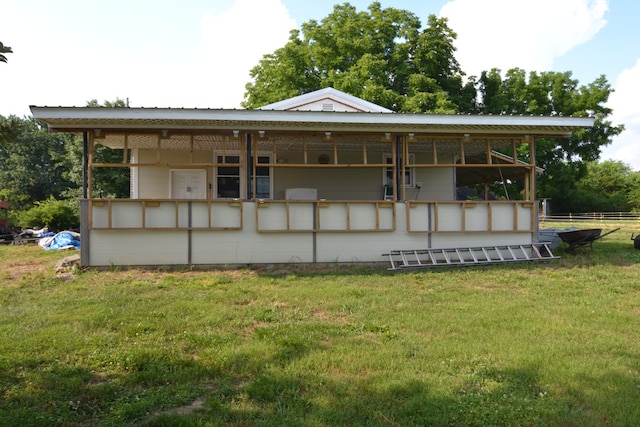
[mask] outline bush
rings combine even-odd
[[[16,224],[23,228],[47,227],[52,231],[56,231],[74,229],[78,229],[80,221],[78,209],[73,207],[69,201],[61,200],[51,197],[47,200],[38,202],[31,208],[16,214]]]

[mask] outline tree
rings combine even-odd
[[[576,185],[586,172],[585,163],[599,159],[602,148],[625,128],[621,125],[615,126],[608,119],[612,111],[605,106],[613,90],[604,75],[587,85],[580,85],[570,72],[529,72],[516,68],[507,71],[504,76],[499,68],[482,72],[479,78],[472,76],[463,81],[465,75],[455,57],[455,32],[448,27],[446,18],[428,17],[427,26],[423,30],[417,16],[408,11],[390,8],[382,9],[379,2],[373,2],[366,11],[359,12],[348,3],[334,6],[333,11],[319,23],[315,19],[301,25],[301,31],[292,30],[288,43],[262,59],[251,71],[252,81],[246,85],[244,107],[253,108],[326,87],[335,88],[399,112],[466,113],[477,114],[594,116],[597,120],[592,128],[575,132],[568,138],[540,138],[536,140],[536,163],[546,171],[538,180],[538,196],[554,198],[552,207],[570,211],[578,190]],[[519,158],[527,159],[525,152]]]
[[[101,197],[129,198],[130,193],[130,169],[126,168],[119,167],[115,168],[94,168],[92,175],[92,190],[94,195]],[[122,163],[123,159],[123,149],[113,149],[97,143],[94,148],[94,161],[100,163]],[[115,101],[105,101],[100,105],[96,99],[87,102],[87,107],[128,108],[128,102],[117,97]],[[82,152],[80,147],[76,147],[76,153],[79,154],[80,163],[76,166],[75,175],[81,177],[81,170],[77,167],[81,165]]]
[[[456,113],[475,104],[475,90],[472,83],[463,85],[463,74],[454,55],[456,34],[448,27],[446,18],[429,17],[427,27],[421,31],[421,23],[416,15],[408,11],[391,8],[382,8],[379,2],[373,2],[366,11],[359,12],[348,3],[334,6],[333,11],[319,23],[314,20],[302,24],[301,31],[293,30],[286,45],[263,58],[251,71],[252,82],[246,85],[244,107],[253,108],[326,87],[333,87],[395,111],[418,112]]]
[[[601,163],[595,162],[590,162],[586,164],[586,172],[584,178],[579,181],[577,187],[577,210],[581,212],[593,212],[604,211],[625,212],[629,211],[631,207],[630,200],[631,182],[630,180],[631,168],[627,165],[620,161],[606,161]]]
[[[551,176],[555,185],[550,187],[548,191],[549,196],[552,200],[551,205],[554,211],[560,213],[583,212],[617,212],[640,211],[640,172],[633,172],[630,166],[620,161],[613,161],[609,160],[604,162],[562,163],[558,168],[562,173]],[[579,167],[579,171],[569,169]],[[580,179],[575,178],[580,175]]]
[[[636,212],[640,212],[640,171],[636,171],[631,173],[628,178],[629,187],[629,191],[628,195],[629,205],[632,211]]]
[[[8,60],[6,56],[5,57],[5,53],[13,53],[12,49],[8,46],[5,46],[1,41],[0,44],[0,62],[8,63],[7,62]]]
[[[8,200],[14,209],[20,210],[28,208],[38,201],[47,200],[51,195],[57,199],[62,198],[65,191],[78,185],[69,175],[74,160],[69,154],[69,148],[77,137],[71,134],[53,134],[48,132],[46,128],[32,118],[22,119],[12,116],[7,119],[0,116],[0,122],[7,123],[12,123],[9,127],[10,131],[9,142],[0,147],[0,198]]]
[[[129,104],[128,100],[123,100],[117,97],[115,101],[109,101],[105,100],[101,105],[95,98],[87,102],[87,107],[94,107],[117,108],[128,108]]]
[[[601,76],[587,86],[580,86],[578,81],[572,78],[572,72],[530,72],[528,77],[524,70],[515,68],[507,71],[503,79],[498,68],[482,73],[477,85],[482,101],[477,107],[479,112],[486,114],[505,114],[554,116],[559,115],[584,117],[590,114],[596,118],[594,127],[574,132],[569,138],[540,138],[536,140],[536,164],[546,171],[538,180],[538,196],[553,199],[552,206],[554,210],[562,212],[576,211],[579,199],[577,184],[587,173],[586,163],[599,159],[602,147],[609,144],[614,136],[622,132],[624,126],[614,126],[607,118],[613,111],[604,105],[613,91],[605,76]]]
[[[70,229],[77,229],[80,225],[79,213],[77,207],[69,201],[63,200],[56,200],[52,195],[49,199],[35,202],[33,207],[15,214],[15,224],[23,228],[48,227],[49,231],[56,231]]]
[[[21,120],[14,116],[10,116],[7,118],[0,116],[0,150],[4,147],[6,147],[13,141],[15,136],[19,131],[21,127]]]
[[[583,194],[583,198],[591,204],[584,207],[581,211],[610,211],[617,212],[636,211],[640,211],[640,172],[634,172],[630,166],[620,161],[609,160],[602,162],[591,162],[587,164],[587,171],[584,178],[578,184],[578,188]]]

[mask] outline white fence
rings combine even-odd
[[[634,221],[640,222],[640,213],[634,212],[589,212],[585,213],[565,213],[540,216],[540,221],[567,222],[573,223],[574,222],[582,222],[629,221],[633,222]]]

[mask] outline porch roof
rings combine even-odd
[[[30,106],[33,117],[46,123],[52,131],[79,132],[97,129],[108,130],[213,130],[322,132],[329,131],[355,132],[428,133],[453,134],[488,134],[548,136],[568,136],[571,132],[593,126],[595,118],[589,117],[478,115],[446,115],[415,113],[296,111],[268,110],[218,109],[135,108],[79,107],[48,107]]]

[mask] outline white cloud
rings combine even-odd
[[[172,22],[160,20],[146,27],[145,37],[155,43],[147,49],[133,44],[113,26],[92,25],[78,30],[71,23],[49,18],[54,12],[65,18],[65,11],[56,10],[55,3],[47,3],[41,8],[14,7],[9,9],[11,19],[2,25],[2,42],[13,48],[14,53],[9,55],[7,64],[0,64],[0,78],[4,83],[0,98],[0,115],[30,115],[28,105],[67,106],[83,106],[91,98],[99,101],[129,98],[132,106],[203,108],[239,107],[244,94],[244,85],[250,80],[249,71],[265,55],[286,44],[291,29],[297,26],[280,0],[234,0],[228,9],[202,13],[199,20],[189,24],[200,29],[200,39],[187,37],[180,30],[174,31]],[[66,8],[79,7],[85,2],[72,3],[65,3]],[[212,2],[211,7],[221,7],[220,3]]]
[[[611,117],[613,124],[625,124],[625,131],[620,135],[614,139],[612,144],[604,148],[602,158],[620,160],[629,165],[636,171],[640,171],[640,110],[638,107],[638,99],[640,99],[640,85],[636,82],[640,81],[640,58],[638,58],[634,66],[623,70],[614,83],[615,91],[611,96],[609,100],[608,106],[613,109],[613,113]]]
[[[206,12],[199,23],[201,30],[201,36],[197,46],[193,46],[194,56],[187,62],[177,62],[170,59],[146,64],[139,64],[138,68],[155,71],[151,73],[144,72],[138,75],[138,81],[125,92],[131,96],[133,106],[145,106],[199,108],[239,108],[245,91],[244,86],[250,79],[249,70],[257,64],[264,54],[270,53],[287,43],[290,29],[295,28],[296,24],[279,0],[235,0],[229,9],[219,12]]]
[[[484,69],[499,68],[503,71],[516,67],[529,71],[545,71],[553,69],[553,61],[577,46],[590,40],[606,25],[605,14],[608,10],[608,0],[539,0],[535,2],[508,0],[452,0],[442,8],[440,15],[449,18],[449,26],[458,33],[456,57],[467,74],[478,76]],[[624,124],[626,129],[621,135],[614,138],[612,144],[603,148],[602,159],[621,160],[640,172],[640,112],[637,101],[640,97],[640,57],[633,68],[623,70],[614,84],[615,91],[610,98],[608,105],[614,110],[611,120],[614,125]]]
[[[449,26],[455,30],[458,35],[456,46],[458,50],[456,56],[464,71],[469,75],[479,75],[481,71],[499,67],[504,71],[516,67],[531,71],[544,71],[552,69],[553,61],[575,47],[591,39],[606,23],[604,15],[608,8],[608,0],[547,0],[527,1],[505,0],[454,0],[444,5],[439,14],[449,19]]]
[[[296,28],[297,24],[289,15],[288,9],[279,0],[236,0],[232,8],[218,15],[207,13],[202,20],[203,31],[200,49],[204,56],[206,69],[203,77],[210,82],[209,88],[218,107],[238,107],[244,93],[244,86],[250,79],[249,70],[257,64],[264,54],[270,53],[285,45],[288,39],[290,30]]]

